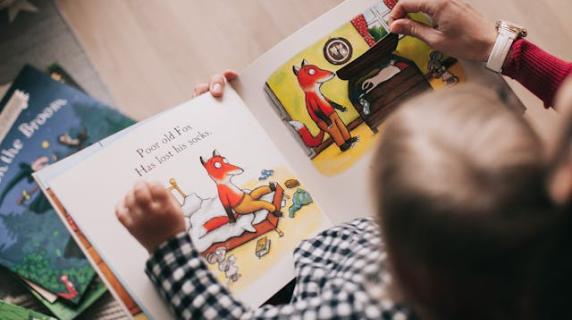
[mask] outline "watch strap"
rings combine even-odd
[[[488,69],[498,73],[502,73],[502,68],[506,59],[515,40],[518,36],[517,32],[512,32],[505,29],[500,29],[497,38],[490,55],[486,65]]]

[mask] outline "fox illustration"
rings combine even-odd
[[[222,156],[214,149],[211,159],[205,160],[200,156],[200,160],[208,175],[216,184],[219,198],[225,210],[230,223],[236,222],[237,215],[249,214],[263,209],[278,217],[283,216],[274,204],[260,199],[263,196],[272,192],[276,191],[277,184],[272,182],[267,185],[256,188],[248,193],[237,186],[231,181],[234,176],[242,174],[245,171],[239,167],[229,163],[226,158]]]
[[[293,71],[301,88],[304,92],[307,111],[310,117],[316,124],[321,131],[314,137],[306,126],[296,121],[289,122],[297,131],[306,145],[313,148],[319,146],[323,141],[325,133],[328,133],[342,152],[346,151],[352,147],[359,139],[358,137],[353,137],[347,127],[339,116],[336,110],[343,112],[347,111],[347,108],[338,104],[324,96],[320,89],[322,84],[334,78],[335,74],[331,71],[325,70],[310,64],[304,59],[299,67],[293,65]]]

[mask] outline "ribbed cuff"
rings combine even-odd
[[[524,39],[518,39],[513,45],[508,58],[503,67],[503,74],[516,80],[522,84],[530,91],[543,100],[545,107],[553,106],[554,99],[558,90],[564,81],[572,72],[572,64],[562,60],[552,55],[541,49],[534,44]]]

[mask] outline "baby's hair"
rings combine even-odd
[[[558,211],[553,209],[545,187],[546,164],[540,139],[522,117],[508,110],[494,94],[483,88],[471,84],[424,95],[407,103],[388,119],[374,164],[374,189],[379,200],[379,217],[390,260],[392,273],[405,298],[423,315],[430,318],[447,319],[506,319],[525,314],[533,308],[538,312],[539,306],[531,306],[538,288],[535,278],[544,265],[534,260],[542,258],[554,247],[565,219]]]

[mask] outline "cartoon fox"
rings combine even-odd
[[[322,142],[324,137],[324,133],[328,133],[342,152],[351,148],[359,139],[358,137],[352,137],[350,132],[335,110],[344,112],[348,109],[332,101],[323,95],[320,89],[322,84],[334,78],[335,74],[333,72],[319,68],[315,65],[311,65],[304,59],[299,67],[293,65],[293,71],[297,78],[299,84],[305,95],[305,101],[307,110],[310,117],[316,124],[320,130],[317,136],[313,136],[306,126],[298,122],[294,121],[290,123],[297,131],[306,145],[309,147],[318,147]]]
[[[242,174],[245,171],[239,167],[229,163],[226,158],[222,156],[215,150],[214,150],[211,158],[205,161],[201,156],[200,161],[210,177],[216,184],[219,198],[225,210],[229,220],[232,223],[236,222],[237,215],[249,214],[264,209],[278,217],[282,216],[282,214],[275,205],[267,201],[260,200],[261,197],[276,190],[277,184],[272,182],[265,186],[258,187],[247,193],[231,182],[234,176]]]

